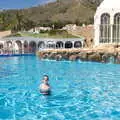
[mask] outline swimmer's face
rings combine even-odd
[[[44,76],[44,80],[48,81],[48,77],[46,76]]]
[[[46,83],[48,83],[48,77],[46,76],[44,76],[43,82]]]

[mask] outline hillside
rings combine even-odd
[[[97,6],[100,2],[102,0],[58,0],[55,2],[50,3],[40,6],[38,6],[26,9],[16,10],[10,10],[4,11],[0,13],[0,29],[3,30],[11,29],[16,30],[30,29],[31,28],[38,25],[43,26],[51,26],[54,24],[56,28],[59,28],[69,23],[77,23],[75,24],[80,25],[83,23],[90,24],[88,23],[93,23],[93,19],[95,11]]]

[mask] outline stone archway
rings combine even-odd
[[[12,41],[6,41],[4,50],[5,54],[11,54],[13,49],[13,45]]]
[[[15,47],[16,45],[15,50],[19,50],[17,52],[21,54],[22,52],[22,42],[19,40],[18,40],[14,43],[16,44]]]
[[[3,52],[3,47],[4,47],[3,43],[0,43],[0,54],[4,53]]]
[[[65,41],[65,48],[72,48],[73,47],[73,43],[71,41],[67,41],[66,43]]]
[[[58,41],[56,44],[56,47],[57,49],[62,48],[64,47],[64,43],[62,41]]]
[[[45,48],[45,44],[44,41],[39,41],[38,44],[38,49],[40,49]]]
[[[54,41],[48,41],[47,44],[47,48],[50,49],[55,49],[56,47],[56,45]]]
[[[82,46],[82,45],[81,41],[75,41],[74,44],[74,48],[81,48]]]
[[[7,41],[6,43],[6,47],[9,48],[12,46],[12,41]]]
[[[24,53],[29,53],[29,46],[28,41],[24,41]]]
[[[36,53],[37,45],[35,41],[31,41],[29,44],[29,52],[32,53]]]
[[[3,43],[0,43],[0,49],[3,49]]]

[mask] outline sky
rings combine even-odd
[[[14,9],[27,8],[34,6],[41,5],[39,4],[44,4],[48,2],[52,2],[56,0],[0,0],[0,10],[5,9]]]

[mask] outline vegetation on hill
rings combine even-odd
[[[13,31],[17,31],[28,30],[36,26],[52,26],[54,23],[55,28],[60,28],[67,24],[74,24],[80,25],[84,23],[87,24],[93,23],[93,17],[97,6],[100,2],[102,0],[58,0],[55,2],[49,3],[44,5],[30,8],[17,10],[5,10],[1,12],[0,13],[0,30],[5,30],[12,29]]]
[[[31,37],[44,38],[80,38],[80,36],[78,37],[68,33],[67,31],[63,30],[52,30],[50,31],[46,31],[38,34],[38,33],[23,32],[20,32],[14,33],[9,36],[6,37],[15,37],[13,36],[18,37]]]

